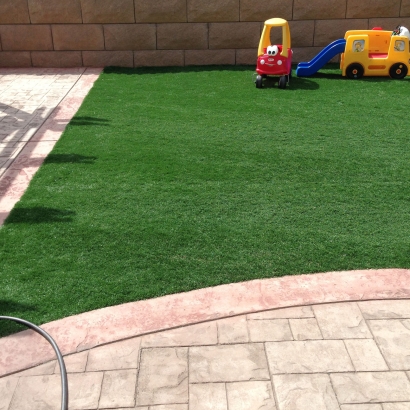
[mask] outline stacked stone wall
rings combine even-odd
[[[295,62],[308,60],[333,40],[343,37],[348,29],[366,29],[379,26],[392,31],[399,23],[410,28],[410,0],[0,0],[0,66],[23,67],[122,66],[126,67],[149,66],[172,66],[222,64],[255,64],[257,48],[264,20],[273,17],[281,17],[289,21]]]

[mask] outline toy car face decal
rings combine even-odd
[[[274,45],[275,46],[268,46],[267,49],[267,54],[271,56],[275,56],[279,53],[279,49],[278,46]]]

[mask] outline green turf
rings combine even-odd
[[[256,89],[252,81],[253,67],[216,67],[211,68],[139,69],[106,69],[0,231],[0,310],[2,314],[22,317],[38,324],[101,307],[225,283],[293,274],[368,268],[410,268],[410,195],[409,80],[372,79],[348,80],[341,77],[338,69],[330,68],[311,78],[294,78],[290,88],[281,90],[271,84],[263,89]],[[2,321],[0,335],[6,335],[18,328]]]

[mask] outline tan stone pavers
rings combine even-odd
[[[324,339],[358,338],[371,338],[372,336],[367,326],[359,308],[355,303],[338,303],[336,304],[315,306],[313,309]]]
[[[344,341],[347,349],[356,371],[384,371],[389,369],[377,345],[374,340],[370,339],[357,340],[353,339],[345,340]]]
[[[248,332],[246,316],[240,316],[238,317],[228,318],[216,321],[218,332],[218,340],[220,344],[228,344],[245,343],[249,341],[249,337]]]
[[[268,367],[265,354],[264,345],[260,343],[249,343],[247,344],[225,345],[213,346],[191,347],[189,350],[189,375],[190,383],[225,382],[259,380],[268,380],[269,376]]]
[[[54,337],[64,353],[69,354],[81,351],[112,342],[177,327],[231,316],[249,314],[267,310],[271,311],[287,307],[339,301],[379,299],[410,299],[410,271],[403,269],[374,270],[343,272],[331,272],[323,274],[292,276],[270,279],[258,280],[209,288],[106,308],[62,319],[42,326]],[[55,358],[47,343],[38,343],[34,335],[26,330],[19,334],[0,339],[0,376],[42,363]],[[138,320],[143,316],[151,319],[144,321]],[[13,178],[19,175],[17,170]]]
[[[167,404],[188,403],[188,348],[179,347],[181,348],[161,348],[143,349],[141,353],[141,358],[140,371],[138,377],[138,382],[136,398],[137,406],[163,404]]]
[[[392,402],[410,401],[410,381],[406,376],[405,372],[360,372],[358,373],[334,373],[330,375],[333,387],[337,395],[339,403],[343,404],[354,403]]]
[[[116,369],[118,370],[123,369],[127,369],[138,368],[139,362],[141,338],[134,338],[95,348],[89,351],[87,363],[86,367],[87,371],[111,370]]]
[[[80,373],[85,371],[89,352],[88,351],[84,351],[76,354],[69,355],[64,357],[65,367],[66,365],[66,371],[69,373]],[[58,364],[57,363],[55,369],[54,373],[60,373],[60,369]]]
[[[319,340],[296,340],[304,332],[309,333],[317,318],[286,318],[286,316],[310,315],[323,305],[313,305],[302,309],[280,309],[262,313],[236,316],[158,332],[109,344],[66,356],[65,360],[69,378],[70,408],[86,410],[108,409],[173,410],[219,410],[297,410],[302,409],[335,410],[402,410],[410,408],[410,372],[390,370],[385,359],[390,352],[384,353],[380,343],[395,341],[388,348],[396,351],[393,357],[407,356],[408,349],[395,349],[400,342],[396,327],[408,319],[367,319],[375,337],[351,339],[348,333],[346,338]],[[59,367],[55,359],[44,364],[0,379],[0,410],[33,409],[42,410],[58,406],[60,390]],[[270,327],[270,333],[283,334],[282,324],[292,327],[291,340],[253,343],[249,336],[255,323],[268,329],[267,322],[280,324],[279,328]],[[341,317],[333,316],[344,330],[346,323],[345,313],[350,312],[356,318],[357,302],[346,302],[338,311]],[[397,340],[392,336],[386,341],[376,335],[383,324],[387,333],[396,334]],[[273,311],[278,319],[250,319],[254,317],[268,317]],[[405,311],[410,300],[403,300],[399,311]]]
[[[248,321],[248,325],[250,338],[251,343],[252,342],[281,341],[282,340],[291,340],[293,339],[288,320],[284,319],[275,319],[271,320],[252,320]]]
[[[135,404],[135,390],[137,374],[137,369],[131,369],[129,370],[122,370],[108,371],[104,372],[101,394],[99,402],[99,409],[124,407],[133,407]]]
[[[292,333],[295,340],[306,340],[323,339],[320,329],[315,318],[310,319],[290,319],[289,322]]]
[[[276,410],[276,406],[271,383],[270,381],[251,381],[247,382],[242,382],[226,383],[228,406],[229,410]]]
[[[342,372],[353,371],[354,369],[350,358],[342,340],[310,340],[308,341],[266,342],[266,351],[271,374],[306,373],[319,373]]]
[[[17,384],[19,380],[17,377],[11,378],[13,377],[10,377],[6,378],[0,379],[0,410],[6,410],[9,408],[11,400],[12,400]]]
[[[272,377],[272,379],[278,402],[278,406],[280,410],[300,410],[304,409],[327,410],[339,410],[339,405],[332,387],[329,375],[325,374],[315,374],[311,375],[295,374],[289,375],[277,375]]]
[[[41,410],[54,408],[58,408],[60,404],[61,387],[60,376],[56,375],[37,376],[20,377],[9,408],[11,410]],[[68,386],[70,397],[70,408],[80,410],[84,410],[97,408],[100,395],[103,376],[103,372],[95,372],[91,373],[72,374],[68,375]]]
[[[369,320],[368,322],[377,343],[387,363],[392,370],[410,370],[410,319],[392,319],[390,320]]]
[[[201,410],[228,410],[226,392],[224,383],[209,383],[205,384],[194,384],[190,385],[189,397],[189,401],[190,409]]]
[[[188,410],[188,404],[169,404],[167,405],[163,405],[151,406],[147,407],[145,406],[141,407],[137,407],[136,409],[141,410]],[[120,410],[131,410],[129,409],[117,409]]]
[[[401,403],[383,403],[383,410],[406,410],[410,409],[410,402],[405,402]],[[373,410],[373,409],[368,408],[370,409],[368,410]],[[374,410],[378,410],[379,409],[374,409]]]
[[[365,319],[391,319],[406,318],[410,319],[410,305],[407,301],[397,300],[376,300],[372,301],[358,302],[358,305]]]

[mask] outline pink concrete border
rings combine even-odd
[[[86,96],[101,73],[102,68],[88,68],[83,70],[81,76],[67,94],[25,146],[1,178],[0,185],[0,191],[5,193],[0,197],[0,226],[1,226],[14,206],[20,199],[26,190],[31,180],[62,134],[66,126],[78,110]]]
[[[410,299],[410,269],[381,269],[334,272],[257,280],[208,288],[105,308],[51,322],[41,326],[55,339],[63,354],[74,353],[112,342],[153,332],[215,319],[266,310],[295,306],[347,301],[391,299]],[[55,357],[51,347],[32,331],[25,331],[0,339],[0,376],[8,374],[46,362]]]

